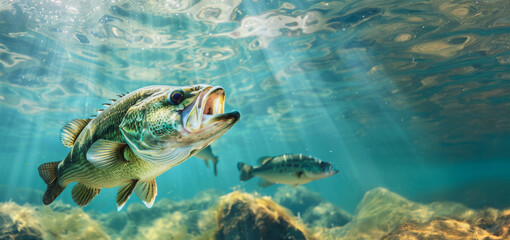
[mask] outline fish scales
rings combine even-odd
[[[113,103],[100,114],[96,117],[85,127],[77,138],[76,143],[71,152],[65,159],[59,169],[60,178],[59,183],[64,186],[77,179],[84,183],[95,187],[99,187],[105,182],[110,182],[107,187],[117,186],[118,182],[110,181],[119,177],[117,176],[130,176],[134,178],[138,172],[147,171],[158,166],[140,160],[135,154],[128,153],[132,158],[132,164],[127,164],[121,168],[105,170],[97,168],[87,160],[86,153],[92,144],[99,139],[104,139],[118,142],[125,143],[119,128],[119,126],[129,108],[134,105],[137,101],[151,94],[163,90],[160,88],[145,88],[126,95]]]

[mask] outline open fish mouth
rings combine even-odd
[[[339,172],[338,168],[337,170],[333,165],[330,165],[327,171],[327,173],[328,173],[332,175],[333,175]]]
[[[183,126],[188,132],[193,133],[201,131],[208,126],[220,122],[225,122],[227,127],[232,126],[238,120],[240,116],[239,112],[235,111],[227,113],[224,113],[225,92],[223,88],[218,86],[212,87],[209,86],[202,90],[192,103],[183,110],[182,115]],[[227,124],[229,122],[232,124]]]

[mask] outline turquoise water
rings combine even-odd
[[[507,1],[267,1],[262,0],[126,1],[4,1],[0,2],[0,111],[1,115],[0,182],[5,190],[0,195],[4,201],[21,199],[19,189],[44,191],[45,186],[36,169],[42,163],[63,160],[69,151],[59,140],[59,129],[74,118],[87,118],[117,95],[150,85],[168,85],[181,86],[201,83],[224,87],[226,92],[226,111],[239,110],[242,119],[224,135],[211,145],[215,154],[219,156],[218,176],[199,159],[191,158],[158,177],[158,194],[156,202],[166,198],[177,201],[188,199],[207,189],[218,189],[223,195],[237,189],[272,196],[278,189],[277,185],[260,190],[255,180],[240,183],[237,161],[254,164],[259,157],[295,153],[311,155],[338,166],[340,173],[303,186],[352,214],[367,190],[382,187],[416,202],[454,201],[475,209],[490,207],[502,209],[510,206],[510,30],[509,5]],[[104,189],[83,211],[116,212],[115,189]],[[58,199],[75,207],[68,186]],[[134,196],[126,205],[141,203]],[[32,199],[19,201],[41,204]]]

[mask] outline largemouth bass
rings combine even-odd
[[[240,181],[246,181],[254,177],[262,177],[259,181],[259,187],[265,187],[270,186],[276,183],[287,184],[296,186],[307,183],[311,181],[320,179],[334,175],[339,172],[337,171],[332,164],[313,157],[300,154],[286,154],[281,156],[271,157],[263,157],[258,160],[259,166],[254,167],[241,162],[238,163],[238,168],[240,171]]]
[[[72,148],[64,161],[45,163],[39,166],[39,174],[47,185],[42,202],[47,205],[53,202],[69,183],[78,182],[73,188],[71,194],[77,205],[86,206],[104,188],[119,187],[116,200],[119,212],[134,191],[147,207],[152,207],[157,193],[157,188],[155,178],[169,169],[181,163],[216,140],[235,124],[240,118],[239,112],[224,113],[224,88],[205,85],[195,85],[182,87],[164,86],[151,86],[139,89],[126,95],[115,101],[93,119],[76,119],[65,125],[60,134],[63,145]]]
[[[208,146],[202,150],[194,155],[194,157],[196,157],[202,159],[205,163],[208,168],[209,166],[209,161],[212,161],[213,165],[214,173],[215,176],[217,176],[217,164],[219,160],[219,157],[214,155],[210,146]]]

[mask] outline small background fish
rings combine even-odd
[[[219,157],[213,154],[211,146],[210,145],[208,146],[199,152],[194,155],[194,156],[203,160],[207,167],[209,167],[209,161],[213,161],[214,175],[217,176],[217,164],[219,160]]]
[[[331,163],[325,162],[313,157],[300,154],[286,154],[281,156],[271,157],[263,157],[258,160],[259,166],[253,166],[240,162],[238,164],[238,168],[240,171],[240,181],[246,181],[254,177],[262,177],[259,181],[259,187],[265,187],[270,186],[276,183],[287,184],[295,186],[334,175],[338,172]]]

